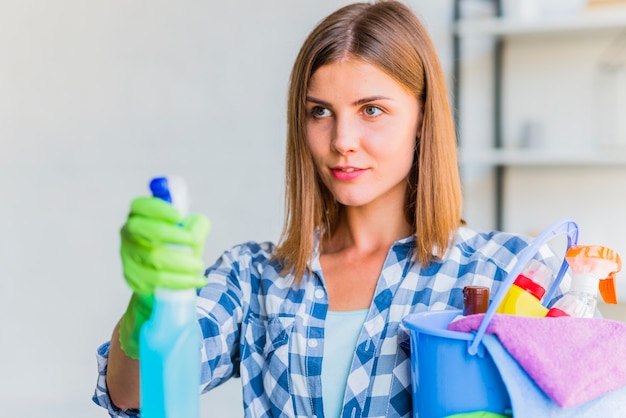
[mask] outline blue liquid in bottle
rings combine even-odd
[[[201,336],[196,313],[196,289],[172,290],[156,288],[152,316],[141,329],[139,350],[140,360],[140,380],[141,418],[199,418],[200,352]],[[176,205],[177,201],[183,201],[187,204],[184,188],[174,187],[179,185],[179,179],[157,178],[150,183],[153,195]],[[180,251],[187,251],[182,246]]]

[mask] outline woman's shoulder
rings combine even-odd
[[[260,242],[254,241],[247,241],[235,245],[221,254],[214,263],[207,268],[204,275],[219,280],[226,278],[248,281],[257,278],[268,276],[276,276],[280,270],[280,266],[273,256],[276,245],[269,241]]]
[[[488,259],[503,267],[509,265],[511,261],[516,259],[520,252],[529,245],[532,240],[530,236],[524,234],[500,231],[484,231],[467,227],[460,227],[457,232],[457,236],[453,249],[460,253],[465,257],[476,257]]]
[[[232,246],[231,248],[223,252],[221,257],[222,259],[226,258],[240,263],[244,262],[247,264],[265,264],[269,262],[273,259],[273,256],[276,245],[270,241],[245,241]]]
[[[246,241],[233,245],[228,251],[235,253],[242,253],[253,254],[266,255],[268,256],[272,254],[276,246],[272,241]]]
[[[457,243],[463,243],[469,245],[483,246],[487,244],[491,243],[509,248],[515,249],[520,246],[524,247],[528,245],[533,238],[529,236],[521,233],[508,232],[495,230],[491,231],[487,231],[464,226],[457,229]]]

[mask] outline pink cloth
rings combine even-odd
[[[537,318],[512,315],[495,314],[487,329],[487,333],[494,333],[510,354],[543,391],[560,407],[565,408],[577,406],[626,385],[626,323],[603,319],[592,319],[565,317],[549,318]],[[485,314],[476,314],[460,319],[449,324],[448,329],[456,331],[469,332],[478,329]]]

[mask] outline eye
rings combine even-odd
[[[315,106],[311,108],[310,113],[314,118],[324,118],[330,116],[331,114],[330,110],[326,108],[319,106]]]
[[[363,112],[368,116],[372,117],[377,116],[382,113],[382,109],[377,106],[372,105],[368,105],[363,108]]]

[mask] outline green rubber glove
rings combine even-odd
[[[124,276],[133,293],[127,309],[120,322],[119,335],[120,346],[127,356],[135,359],[139,358],[139,332],[142,325],[151,316],[155,288],[184,289],[199,288],[207,284],[203,276],[204,264],[202,260],[204,245],[210,229],[210,223],[206,217],[196,214],[192,214],[183,219],[182,213],[168,203],[158,198],[141,197],[133,200],[127,221],[121,230],[121,254]]]

